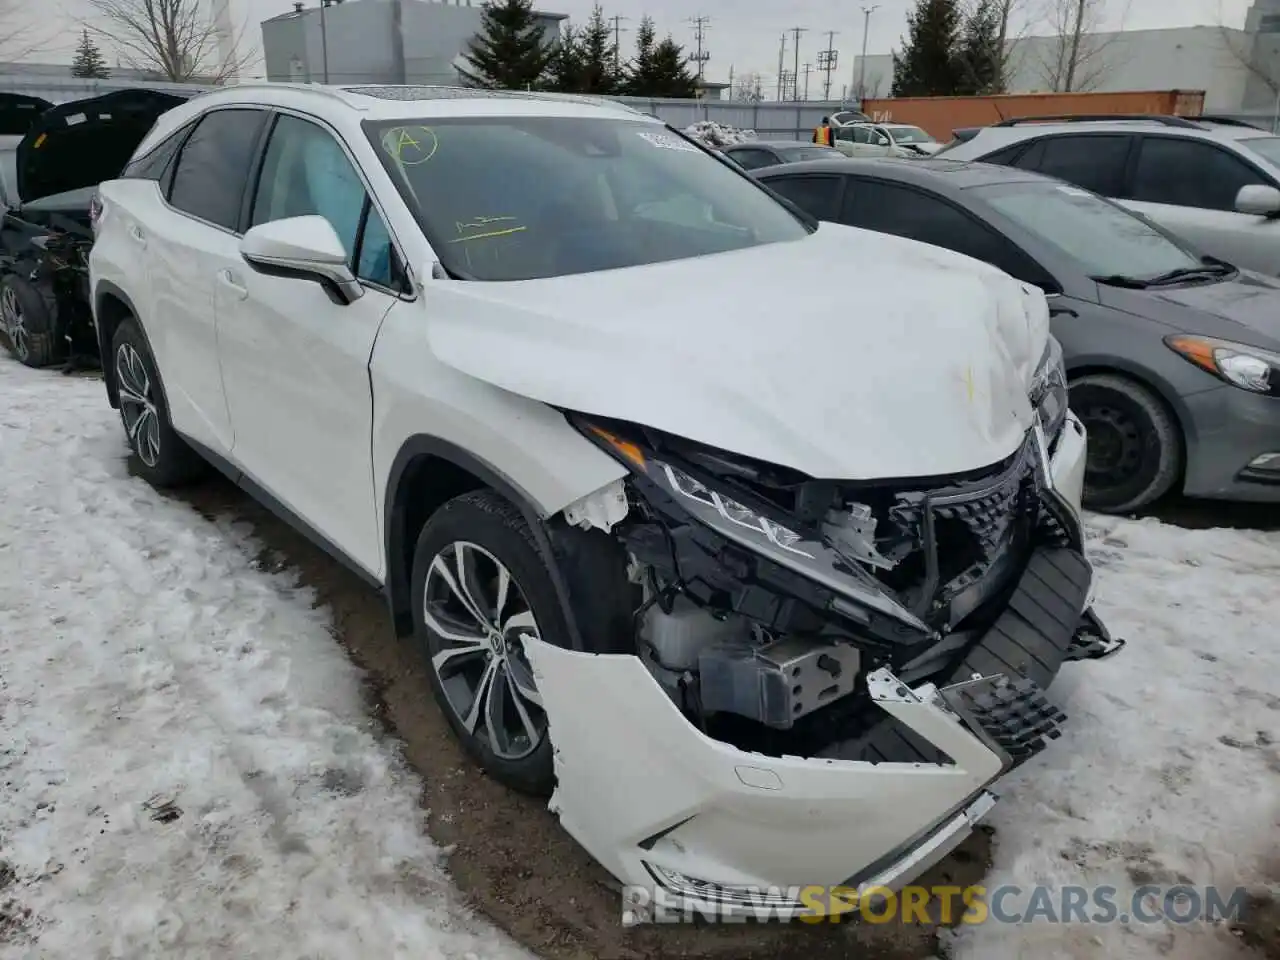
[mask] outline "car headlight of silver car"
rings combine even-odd
[[[1030,401],[1037,411],[1046,438],[1051,444],[1057,437],[1066,419],[1068,411],[1068,386],[1061,344],[1050,334],[1046,348],[1035,372],[1029,396]]]
[[[1272,396],[1280,396],[1280,354],[1252,346],[1210,337],[1180,334],[1166,337],[1164,343],[1185,359],[1231,385],[1255,393]]]

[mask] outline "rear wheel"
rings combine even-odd
[[[22,364],[35,368],[47,367],[58,360],[54,339],[52,312],[37,288],[27,280],[13,274],[8,274],[0,278],[0,323],[7,337],[11,352]]]
[[[1088,443],[1083,495],[1084,507],[1106,513],[1126,513],[1146,507],[1169,491],[1180,477],[1182,461],[1181,437],[1176,423],[1160,399],[1145,387],[1127,378],[1111,374],[1095,374],[1073,381],[1070,387],[1070,405],[1086,428]]]
[[[110,361],[113,368],[119,400],[119,409],[128,442],[133,453],[137,472],[153,485],[160,488],[177,486],[198,478],[205,472],[205,463],[173,429],[154,359],[142,331],[133,319],[126,319],[118,326],[112,343]]]

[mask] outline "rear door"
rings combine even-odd
[[[231,106],[204,113],[182,145],[164,196],[157,192],[155,206],[131,228],[130,235],[150,266],[152,302],[144,323],[163,378],[173,423],[180,432],[226,456],[232,448],[233,434],[222,381],[217,348],[216,318],[219,308],[240,294],[219,280],[228,267],[243,265],[239,252],[239,230],[250,169],[268,118],[266,110]]]
[[[1036,140],[1016,156],[1009,165],[1056,177],[1107,197],[1120,197],[1125,187],[1127,166],[1135,137],[1129,134],[1117,133],[1082,133],[1047,136]]]
[[[1243,157],[1218,144],[1193,138],[1145,135],[1140,138],[1130,186],[1123,204],[1184,237],[1200,250],[1241,266],[1272,275],[1280,275],[1280,221],[1235,211],[1235,199],[1240,189],[1248,185],[1278,186],[1273,179]]]

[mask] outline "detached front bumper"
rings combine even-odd
[[[681,714],[636,656],[581,654],[534,640],[526,643],[555,744],[558,788],[550,803],[566,830],[623,884],[661,890],[689,907],[727,914],[757,912],[769,887],[786,901],[788,889],[821,886],[900,886],[911,881],[958,845],[995,800],[983,790],[1012,762],[979,727],[950,710],[932,685],[910,690],[883,669],[868,676],[868,691],[879,707],[950,757],[953,764],[868,763],[749,754],[702,734]],[[802,916],[803,903],[781,907]]]

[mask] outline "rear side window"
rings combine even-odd
[[[1273,185],[1247,164],[1227,151],[1215,145],[1185,138],[1144,137],[1141,144],[1133,182],[1132,199],[1138,201],[1224,211],[1233,211],[1236,195],[1242,187],[1249,185]]]
[[[266,117],[265,111],[247,109],[215,110],[202,118],[181,148],[171,188],[170,204],[179,210],[229,230],[237,229],[248,175],[258,138]]]
[[[1027,145],[1023,141],[980,158],[981,162],[999,165],[1011,165]],[[948,143],[947,150],[953,145]]]
[[[1116,196],[1121,192],[1124,180],[1124,171],[1131,140],[1129,135],[1076,135],[1045,138],[1036,142],[1016,161],[1015,166],[1053,176],[1106,196]]]
[[[903,186],[878,181],[854,179],[846,192],[841,219],[848,225],[903,237],[945,248],[988,263],[1019,279],[1039,285],[1045,284],[1045,275],[1029,258],[1003,236],[971,215],[937,196]]]
[[[144,179],[162,182],[182,144],[192,128],[188,125],[175,132],[146,154],[130,162],[125,168],[121,177],[127,179]]]
[[[842,178],[833,176],[796,176],[771,179],[766,183],[771,189],[780,194],[814,217],[823,220],[834,221],[839,215],[839,204],[842,187]]]

